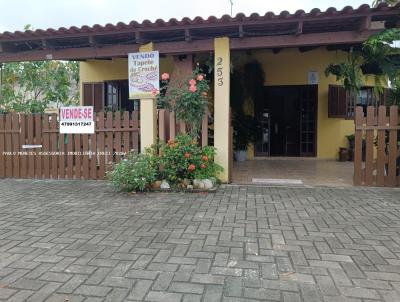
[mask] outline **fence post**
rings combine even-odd
[[[385,167],[386,159],[385,161],[386,156],[385,149],[385,130],[382,128],[386,126],[386,107],[384,106],[380,106],[378,112],[378,126],[380,127],[377,132],[377,163],[376,167],[377,173],[376,182],[377,186],[384,186],[385,184]]]
[[[361,185],[362,183],[362,129],[364,118],[363,109],[360,107],[356,107],[355,122],[355,139],[354,162],[354,185]]]
[[[208,109],[206,109],[205,112],[205,114],[202,120],[201,131],[201,143],[202,147],[204,147],[208,145]]]
[[[397,131],[396,127],[398,126],[398,106],[390,106],[389,126],[391,127],[389,131],[389,139],[388,172],[388,186],[395,187],[397,183],[396,177],[397,145]]]
[[[176,135],[176,123],[175,112],[170,112],[170,120],[169,118],[170,124],[170,139],[175,139]]]
[[[160,142],[164,141],[165,143],[166,139],[165,114],[166,109],[159,109],[158,112],[158,128],[159,140]]]
[[[5,115],[4,114],[0,114],[0,150],[2,150],[0,153],[0,178],[6,177],[5,176],[5,155],[3,151],[6,151],[5,146],[5,140],[4,142],[5,134],[5,127],[4,123],[5,119]]]
[[[32,114],[31,113],[27,115],[27,128],[26,126],[27,132],[27,144],[32,145],[34,144],[34,128],[35,130],[34,123],[34,119]],[[35,164],[34,159],[35,161],[35,156],[32,155],[28,155],[27,176],[30,178],[34,178],[35,174]],[[35,148],[34,151],[38,151]]]
[[[368,105],[367,110],[366,127],[367,125],[366,134],[366,147],[365,170],[365,185],[370,186],[373,184],[373,168],[374,162],[373,164],[374,158],[373,159],[374,143],[374,129],[375,128],[371,127],[375,125],[375,111],[373,106],[369,106]]]

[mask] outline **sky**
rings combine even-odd
[[[192,17],[200,16],[205,18],[211,15],[219,17],[225,14],[230,14],[230,0],[202,0],[198,1],[188,0],[0,0],[0,32],[8,31],[23,30],[24,26],[29,24],[36,29],[41,29],[76,26],[113,23],[123,22],[128,23],[133,20],[140,22],[146,19],[153,21],[159,18],[166,20],[172,18],[181,19],[185,17]],[[262,15],[269,11],[276,13],[286,10],[292,13],[301,8],[307,12],[316,7],[324,10],[332,6],[340,9],[348,5],[358,7],[364,3],[371,4],[372,0],[306,0],[298,1],[288,0],[284,1],[274,0],[233,0],[233,15],[242,12],[247,15],[256,12]]]

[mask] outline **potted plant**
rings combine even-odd
[[[257,131],[257,126],[256,122],[252,116],[243,114],[234,115],[233,126],[234,129],[233,136],[234,156],[237,161],[245,161],[247,158],[247,151],[249,144],[254,143]]]
[[[263,101],[263,88],[265,80],[264,72],[261,64],[257,61],[251,61],[246,63],[243,67],[233,69],[231,76],[231,85],[230,89],[231,101],[231,105],[233,116],[233,123],[234,131],[233,135],[234,155],[236,161],[243,161],[247,159],[247,151],[249,144],[254,143],[255,142],[258,131],[257,121],[253,118],[254,110],[254,104]]]
[[[355,141],[355,135],[353,134],[349,135],[346,135],[347,141],[348,139],[349,149],[348,147],[349,153],[349,161],[353,161],[354,159]],[[362,142],[362,160],[365,161],[366,157],[366,141],[363,137]]]

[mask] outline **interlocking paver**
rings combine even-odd
[[[197,301],[224,302],[266,301],[301,302],[307,301],[340,302],[400,301],[400,249],[397,242],[400,237],[400,189],[354,188],[306,188],[221,186],[217,192],[208,194],[143,194],[129,195],[115,192],[108,183],[91,181],[0,180],[0,301],[139,301],[192,302]]]

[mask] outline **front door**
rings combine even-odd
[[[255,156],[316,156],[316,128],[317,86],[311,85],[299,85],[297,86],[271,86],[265,87],[264,98],[263,102],[255,105],[255,117],[260,126],[258,132],[257,140],[255,144]]]

